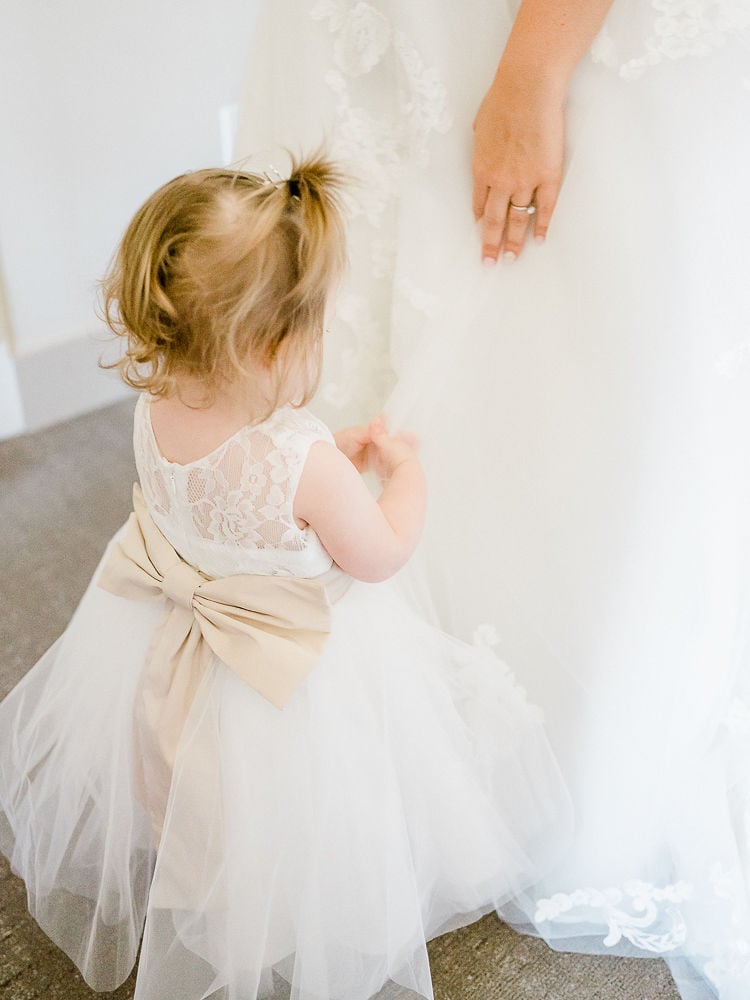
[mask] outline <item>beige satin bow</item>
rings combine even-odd
[[[160,829],[177,745],[192,701],[213,654],[273,705],[281,709],[318,661],[330,630],[330,602],[324,580],[256,575],[237,575],[211,580],[184,561],[157,527],[147,509],[138,483],[133,487],[133,508],[124,537],[114,545],[98,581],[100,587],[122,597],[138,600],[162,596],[167,598],[164,616],[144,666],[135,707],[139,780],[156,829]]]

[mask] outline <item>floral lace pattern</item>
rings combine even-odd
[[[608,20],[592,45],[591,54],[594,61],[615,69],[624,80],[638,80],[649,68],[662,62],[696,56],[703,56],[723,45],[732,33],[750,27],[750,9],[740,0],[650,0],[648,13],[641,16],[640,30],[635,33],[635,44],[632,55],[626,55],[617,37],[619,33]],[[630,10],[628,17],[636,20],[638,13]]]
[[[624,939],[641,950],[670,957],[688,944],[689,924],[681,906],[695,898],[707,899],[711,895],[722,903],[722,915],[730,921],[726,933],[715,937],[708,960],[702,960],[695,956],[691,959],[721,996],[743,996],[750,977],[750,942],[748,938],[742,873],[738,870],[730,871],[717,861],[711,867],[704,893],[697,893],[693,885],[682,882],[660,888],[641,881],[626,883],[622,888],[580,889],[570,893],[561,893],[538,901],[535,920],[540,923],[556,921],[587,923],[606,923],[609,929],[602,945],[612,949]]]
[[[316,49],[325,54],[326,80],[336,124],[331,135],[333,154],[348,165],[360,182],[350,196],[352,243],[365,251],[355,258],[349,289],[367,288],[370,305],[366,326],[360,329],[341,316],[335,322],[329,366],[321,393],[324,405],[352,420],[364,420],[382,406],[393,383],[390,329],[411,329],[415,322],[428,321],[434,308],[434,290],[409,282],[394,250],[398,208],[406,169],[430,167],[433,141],[453,129],[454,112],[447,68],[431,64],[420,47],[420,38],[409,34],[407,15],[399,18],[397,6],[370,0],[312,0],[310,11]],[[624,80],[637,80],[658,63],[705,55],[724,44],[734,32],[750,27],[750,5],[744,0],[617,0],[591,50],[591,59],[617,73]],[[355,292],[348,313],[363,313],[362,304],[354,306]]]
[[[378,227],[388,203],[397,192],[401,165],[406,155],[416,156],[420,163],[428,162],[427,140],[432,133],[446,133],[452,125],[446,89],[434,67],[427,66],[416,45],[375,6],[362,0],[319,0],[310,13],[314,21],[326,22],[332,41],[332,67],[325,80],[335,96],[338,127],[335,144],[336,154],[353,164],[364,182],[353,202],[353,211],[363,213],[372,226]],[[377,70],[383,75],[383,94],[391,94],[393,80],[397,80],[395,105],[385,101],[383,108],[373,109],[369,80],[366,101],[357,100],[356,81]]]
[[[502,678],[507,687],[513,691],[518,702],[524,705],[526,710],[540,721],[543,721],[543,712],[538,706],[530,703],[525,688],[519,682],[508,666],[496,653],[496,649],[500,644],[500,638],[494,625],[487,623],[482,623],[476,627],[472,635],[472,646],[485,652],[487,659],[493,666],[493,681]],[[480,679],[473,692],[478,704],[488,692],[491,684],[485,675]]]
[[[362,421],[381,408],[393,383],[390,329],[412,328],[415,319],[429,321],[435,307],[434,289],[417,287],[397,260],[396,219],[406,169],[430,167],[432,141],[452,130],[454,119],[450,90],[439,65],[431,65],[420,49],[419,38],[411,37],[393,7],[371,0],[313,0],[310,11],[316,47],[325,54],[325,84],[331,96],[336,125],[331,136],[333,154],[352,169],[359,182],[350,195],[352,243],[366,251],[354,260],[353,271],[331,339],[330,359],[320,394],[325,412],[340,413],[345,420]],[[623,0],[615,5],[591,50],[591,59],[616,71],[624,80],[636,80],[657,63],[706,54],[724,43],[733,31],[750,26],[750,9],[742,0]],[[363,305],[357,289],[368,288],[368,306]],[[359,326],[353,318],[365,319]]]
[[[392,275],[398,272],[394,221],[405,165],[428,163],[430,137],[449,132],[453,122],[446,87],[435,67],[428,65],[417,45],[378,4],[359,0],[317,0],[309,16],[321,29],[320,45],[330,47],[329,69],[324,80],[333,98],[336,127],[331,138],[333,155],[348,165],[359,181],[349,196],[352,242],[369,250],[354,262],[349,287],[339,297],[329,356],[336,358],[336,366],[324,376],[321,393],[322,402],[351,421],[362,421],[381,409],[394,381],[389,348],[389,320],[396,322],[402,305],[428,315],[435,295]],[[369,289],[366,297],[355,290],[362,287]]]
[[[681,882],[659,888],[649,883],[633,880],[620,888],[612,887],[602,890],[590,888],[579,889],[571,893],[558,893],[549,898],[539,900],[534,918],[537,923],[560,920],[583,922],[605,922],[609,928],[602,944],[611,948],[618,944],[623,938],[640,949],[655,953],[664,953],[672,951],[684,943],[687,935],[687,924],[679,905],[693,896],[693,888],[689,883]]]
[[[689,873],[690,879],[662,886],[635,880],[618,887],[577,889],[569,893],[558,893],[538,901],[534,918],[535,922],[608,927],[602,943],[606,948],[614,948],[624,940],[644,951],[670,956],[688,953],[690,961],[715,988],[720,997],[744,996],[750,977],[750,925],[743,857],[743,849],[750,845],[750,799],[748,795],[745,763],[750,735],[750,705],[736,694],[726,707],[715,750],[730,762],[739,762],[739,775],[727,780],[732,789],[732,811],[739,854],[729,849],[722,858],[695,859]],[[706,932],[702,922],[714,922],[710,948],[706,954],[696,943],[695,936]],[[717,848],[707,834],[706,848]]]
[[[204,458],[182,465],[167,461],[160,453],[151,428],[148,398],[142,395],[136,409],[134,440],[137,467],[147,504],[158,526],[188,562],[214,577],[243,572],[313,576],[330,569],[331,559],[310,527],[300,528],[294,518],[293,501],[310,445],[318,440],[332,440],[329,430],[307,411],[284,407],[262,423],[242,428]]]

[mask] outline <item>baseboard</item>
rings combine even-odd
[[[11,437],[20,433],[25,429],[25,420],[15,362],[6,343],[0,341],[0,439]]]
[[[63,342],[13,359],[24,424],[13,433],[33,431],[96,409],[127,397],[131,392],[113,372],[99,369],[99,362],[107,346],[102,337],[91,335]]]

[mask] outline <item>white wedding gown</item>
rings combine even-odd
[[[563,949],[666,958],[685,1000],[746,1000],[750,993],[750,665],[748,661],[748,571],[750,564],[750,3],[746,0],[618,0],[570,87],[565,180],[548,241],[488,273],[480,268],[478,235],[470,214],[471,120],[490,81],[518,5],[500,0],[301,0],[272,0],[258,21],[236,152],[264,170],[280,145],[305,151],[324,137],[360,180],[353,190],[349,280],[339,295],[320,407],[331,422],[365,419],[386,403],[393,422],[419,431],[431,486],[430,522],[414,571],[415,593],[449,631],[492,639],[546,713],[548,728],[575,800],[576,844],[554,872],[503,916]]]

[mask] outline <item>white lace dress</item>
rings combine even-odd
[[[201,680],[180,735],[158,851],[138,791],[134,714],[141,674],[165,608],[165,596],[135,602],[98,588],[96,574],[66,632],[0,706],[0,845],[28,886],[30,909],[45,931],[70,954],[94,989],[113,989],[131,970],[145,922],[136,991],[137,1000],[245,1000],[270,995],[306,1000],[365,1000],[383,988],[383,996],[432,997],[425,940],[505,903],[551,865],[570,832],[569,803],[539,717],[505,667],[486,645],[467,646],[437,631],[412,613],[393,585],[353,584],[332,607],[331,632],[321,658],[283,710],[275,707],[215,657]],[[297,484],[311,444],[332,438],[325,425],[306,411],[283,408],[262,424],[242,429],[208,456],[183,466],[161,457],[151,430],[148,400],[142,396],[135,412],[135,452],[148,512],[182,556],[209,576],[244,574],[320,576],[331,569],[331,559],[311,529],[297,527],[292,511]]]
[[[349,282],[340,293],[319,407],[330,420],[363,419],[387,404],[393,419],[420,432],[432,493],[427,534],[416,563],[442,627],[467,637],[482,625],[547,715],[549,730],[577,808],[577,840],[562,864],[507,916],[562,948],[666,957],[685,1000],[745,1000],[750,994],[750,694],[747,583],[750,566],[750,280],[750,0],[616,0],[602,30],[574,77],[567,105],[567,171],[548,241],[487,273],[480,265],[478,237],[471,215],[471,123],[498,61],[519,3],[508,0],[272,0],[261,12],[236,149],[259,164],[275,159],[274,147],[309,148],[323,136],[364,182],[353,189]]]

